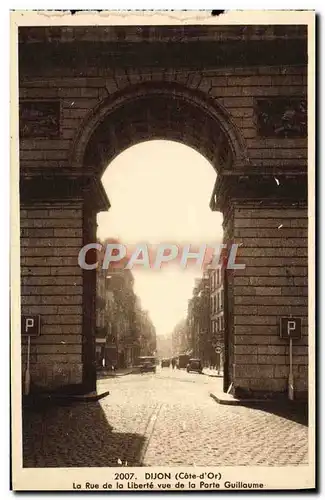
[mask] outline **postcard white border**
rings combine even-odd
[[[133,468],[36,468],[22,468],[21,382],[20,341],[20,272],[19,201],[18,191],[19,181],[18,116],[18,66],[17,35],[19,26],[100,25],[115,25],[119,24],[136,25],[167,25],[200,24],[204,25],[241,24],[308,24],[308,48],[309,54],[308,77],[308,175],[309,187],[308,192],[309,238],[309,319],[315,318],[315,261],[314,257],[315,241],[314,227],[315,215],[315,22],[314,11],[228,11],[223,15],[214,18],[204,11],[171,12],[159,11],[148,12],[110,11],[98,13],[85,12],[74,14],[47,11],[42,12],[20,11],[12,12],[10,21],[11,100],[11,149],[11,291],[11,349],[12,443],[13,489],[17,491],[38,490],[46,491],[73,490],[73,483],[83,483],[87,481],[100,484],[111,479],[116,471],[134,471],[140,481],[146,469],[152,472],[172,470],[194,472],[193,467],[179,467],[171,469],[167,467]],[[223,467],[195,468],[221,473],[225,481],[240,482],[261,482],[265,484],[265,489],[300,489],[313,488],[315,483],[315,326],[310,320],[309,327],[309,466],[285,467]]]

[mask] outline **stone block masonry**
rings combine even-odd
[[[38,192],[44,192],[43,200],[35,201],[29,194],[21,201],[21,272],[22,314],[41,314],[41,337],[32,340],[32,381],[46,389],[84,382],[94,358],[95,281],[91,275],[82,274],[77,259],[79,247],[96,239],[96,212],[110,208],[103,192],[97,204],[101,174],[111,160],[126,148],[141,141],[162,138],[179,141],[197,150],[209,160],[217,172],[213,210],[223,211],[226,242],[241,243],[239,257],[246,263],[246,270],[233,272],[228,281],[226,302],[227,366],[226,375],[237,389],[261,392],[284,392],[287,378],[287,345],[278,335],[279,317],[289,315],[302,317],[303,337],[294,344],[294,369],[297,394],[304,395],[307,387],[308,334],[307,279],[307,210],[306,206],[307,164],[306,98],[307,92],[307,39],[305,26],[266,27],[186,27],[169,29],[151,26],[142,34],[130,27],[120,29],[93,27],[72,28],[57,27],[54,34],[46,28],[21,28],[19,35],[19,95],[22,110],[20,122],[20,165],[21,183],[35,182]],[[88,178],[97,183],[96,194],[90,194],[86,204],[84,194],[73,187]],[[70,178],[68,188],[64,179],[54,194],[49,195],[49,185],[59,176]],[[94,380],[86,386],[94,389]]]
[[[290,316],[302,318],[302,339],[293,341],[293,368],[296,394],[298,398],[305,398],[307,393],[308,343],[308,297],[307,276],[308,272],[307,243],[308,220],[306,206],[302,203],[280,208],[275,204],[265,202],[254,207],[247,204],[237,205],[234,211],[234,239],[239,245],[239,259],[246,264],[246,269],[233,272],[234,351],[233,381],[237,391],[268,391],[277,393],[286,391],[289,371],[289,342],[279,337],[279,322],[281,316]]]
[[[48,390],[66,385],[82,383],[82,354],[83,312],[82,308],[83,294],[83,280],[82,271],[78,265],[78,254],[83,242],[83,206],[81,201],[71,199],[65,203],[33,203],[33,205],[22,205],[20,214],[21,236],[21,307],[23,315],[41,314],[41,336],[31,339],[31,379],[33,386]],[[24,377],[26,362],[26,338],[22,338],[22,372]]]
[[[105,76],[72,77],[67,67],[61,76],[55,77],[49,73],[41,79],[37,76],[33,78],[31,68],[28,76],[22,79],[20,90],[20,101],[36,101],[46,99],[60,102],[61,111],[59,137],[54,139],[24,139],[21,143],[21,165],[24,170],[51,169],[59,163],[63,168],[68,168],[69,151],[78,130],[94,108],[101,102],[135,85],[156,82],[164,84],[164,82],[175,83],[197,92],[201,92],[224,106],[234,123],[240,130],[245,141],[251,165],[274,169],[280,166],[296,170],[307,165],[307,137],[279,137],[265,138],[259,132],[257,113],[257,99],[306,98],[306,67],[301,65],[289,68],[277,67],[264,67],[228,68],[197,71],[190,67],[168,68],[164,71],[158,68],[139,68],[136,73],[127,68],[114,68]]]

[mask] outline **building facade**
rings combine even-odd
[[[209,363],[211,346],[210,339],[210,292],[209,275],[208,271],[204,271],[202,277],[195,280],[195,284],[192,297],[189,301],[188,308],[187,322],[192,353],[192,356],[196,358],[200,358],[204,365],[208,365]]]
[[[118,355],[116,339],[113,334],[114,324],[114,295],[110,288],[110,283],[106,271],[105,271],[98,267],[97,270],[97,286],[96,309],[96,369],[108,368],[109,369],[117,365]]]
[[[157,338],[157,357],[161,359],[166,358],[170,359],[173,355],[173,349],[172,336],[171,334],[167,334],[165,335],[158,335]]]
[[[155,356],[157,351],[157,345],[156,330],[153,324],[149,315],[148,311],[142,309],[140,301],[137,297],[136,319],[139,336],[139,352],[141,356]]]
[[[211,341],[210,360],[210,364],[220,371],[223,369],[224,349],[224,304],[225,300],[224,293],[224,273],[226,272],[223,266],[220,265],[209,272],[210,278],[210,321]]]
[[[172,332],[171,338],[172,346],[172,357],[176,357],[181,354],[186,354],[184,353],[192,352],[192,340],[190,334],[190,330],[188,322],[188,317],[180,321],[176,324]]]
[[[113,269],[105,270],[98,268],[97,275],[96,328],[96,364],[97,368],[110,367],[127,368],[135,364],[140,352],[140,347],[141,329],[137,323],[136,318],[137,311],[136,306],[137,302],[137,298],[133,290],[134,283],[134,279],[131,271],[122,269]]]

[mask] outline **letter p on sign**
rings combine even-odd
[[[291,318],[280,318],[280,337],[286,339],[300,339],[302,334],[301,329],[301,318],[295,318],[289,317]]]
[[[36,316],[22,316],[21,319],[21,335],[24,336],[38,336],[40,333],[40,316],[38,315]]]
[[[289,338],[291,336],[291,332],[294,332],[296,328],[296,321],[288,321],[287,326],[288,330],[288,334]]]
[[[31,329],[33,329],[34,325],[34,318],[27,318],[26,320],[25,327],[25,331],[26,329],[25,333],[28,334],[28,330]]]

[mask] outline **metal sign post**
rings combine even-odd
[[[29,334],[27,344],[27,365],[26,367],[25,378],[24,393],[26,396],[29,395],[30,389],[30,348],[31,338]]]
[[[293,342],[291,337],[290,336],[289,343],[289,372],[288,387],[288,391],[289,399],[292,400],[294,399],[294,387],[293,372],[292,353]]]
[[[293,339],[300,339],[302,335],[302,322],[301,318],[295,318],[289,317],[280,318],[280,337],[289,340],[289,367],[288,390],[288,394],[289,400],[294,400],[294,388],[293,365]]]
[[[25,374],[24,387],[24,395],[29,395],[30,391],[30,383],[31,379],[30,374],[30,364],[31,342],[31,336],[36,337],[40,335],[40,315],[30,316],[24,316],[24,314],[21,318],[21,337],[27,337],[27,362]]]

